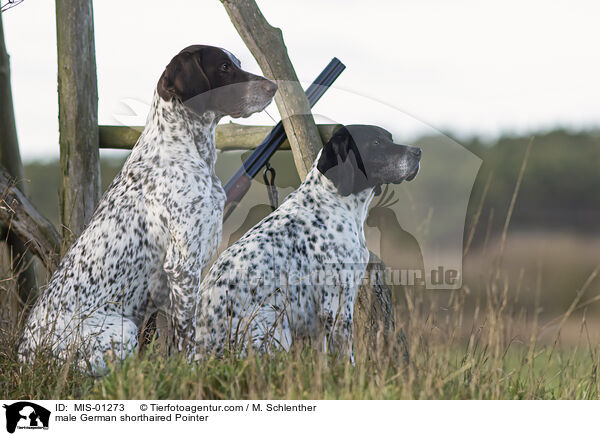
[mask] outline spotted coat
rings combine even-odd
[[[195,337],[189,350],[190,357],[197,360],[213,353],[220,355],[227,351],[244,351],[249,343],[262,352],[277,348],[287,349],[297,340],[307,340],[319,349],[352,358],[354,302],[369,258],[363,226],[370,202],[383,183],[397,183],[414,178],[418,170],[421,149],[392,143],[389,132],[373,126],[347,126],[338,130],[320,153],[305,180],[284,202],[278,209],[261,221],[219,256],[200,285],[194,315]]]
[[[197,115],[177,101],[165,101],[155,94],[147,124],[130,156],[102,199],[89,224],[64,257],[45,290],[31,311],[26,324],[20,349],[21,356],[27,361],[39,346],[49,347],[61,357],[76,343],[82,364],[102,368],[105,364],[105,353],[112,351],[122,358],[137,346],[138,329],[149,308],[167,304],[169,297],[177,331],[188,329],[189,320],[180,315],[188,312],[193,289],[197,288],[203,267],[215,253],[221,233],[222,212],[225,196],[222,186],[215,173],[216,152],[214,143],[215,117],[211,114]]]
[[[369,203],[373,197],[373,188],[355,195],[341,198],[331,182],[313,167],[302,185],[273,213],[260,222],[237,242],[221,254],[202,283],[198,295],[195,318],[197,325],[195,359],[214,351],[219,355],[227,347],[242,347],[248,340],[261,350],[280,345],[287,350],[295,338],[301,337],[322,341],[324,348],[332,347],[345,353],[351,352],[353,309],[357,286],[341,274],[362,278],[369,255],[365,241],[363,225]],[[324,336],[319,338],[324,326]]]
[[[108,358],[122,359],[137,347],[139,329],[147,316],[158,308],[168,306],[172,327],[172,342],[176,349],[183,349],[184,333],[194,329],[189,315],[194,309],[194,299],[203,269],[214,255],[221,239],[222,221],[225,193],[215,173],[216,151],[214,137],[216,124],[223,116],[246,117],[265,108],[271,101],[277,89],[276,83],[242,70],[238,59],[225,49],[194,44],[184,49],[170,61],[158,82],[145,128],[121,171],[103,197],[88,226],[67,252],[45,290],[32,309],[27,320],[19,350],[22,359],[30,362],[40,349],[48,350],[63,360],[72,353],[79,366],[101,374],[105,369]]]

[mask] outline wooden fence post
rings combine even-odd
[[[91,218],[100,197],[100,165],[98,145],[98,99],[92,0],[56,0],[59,114],[61,178],[60,211],[61,232],[62,236],[61,254],[63,254],[82,231]]]
[[[4,39],[2,16],[0,13],[0,163],[15,180],[16,185],[22,193],[26,193],[22,164],[19,150],[14,113],[10,74],[10,63]],[[10,231],[6,234],[8,228],[0,229],[1,239],[6,241],[12,250],[12,256],[10,268],[14,271],[20,271],[18,285],[18,292],[21,302],[26,302],[31,294],[37,287],[35,273],[31,255],[27,251],[23,242],[17,238],[14,232]]]
[[[254,0],[221,0],[234,26],[257,61],[261,69],[266,76],[278,81],[279,89],[275,97],[276,102],[286,134],[291,146],[296,167],[302,181],[306,175],[323,144],[313,118],[308,100],[299,82],[292,64],[288,57],[281,30],[270,25],[262,14]]]

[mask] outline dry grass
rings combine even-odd
[[[373,345],[357,351],[356,365],[306,349],[266,356],[252,355],[240,358],[209,359],[198,364],[189,364],[180,356],[167,357],[152,344],[119,366],[111,368],[105,377],[98,379],[83,375],[69,365],[61,366],[40,356],[34,365],[21,368],[14,353],[15,336],[3,330],[0,357],[0,395],[7,398],[172,399],[227,399],[286,398],[334,399],[580,399],[599,398],[597,375],[600,347],[590,340],[586,318],[580,319],[578,340],[566,347],[561,344],[561,334],[566,325],[564,317],[557,319],[553,342],[541,344],[536,340],[544,327],[535,310],[531,313],[517,310],[500,286],[496,294],[483,298],[473,313],[465,313],[465,301],[470,295],[465,291],[435,296],[422,293],[407,295],[405,308],[398,313],[410,344],[410,360],[407,365],[389,347]]]
[[[406,363],[398,352],[402,345],[393,341],[385,345],[380,341],[357,341],[356,364],[307,349],[297,349],[290,352],[206,360],[197,364],[189,364],[180,356],[167,356],[152,343],[117,367],[112,367],[105,377],[97,379],[82,374],[69,365],[59,365],[41,355],[32,366],[21,367],[16,358],[17,327],[9,322],[2,324],[0,334],[0,396],[5,398],[168,399],[540,399],[599,399],[597,375],[600,358],[600,348],[587,312],[599,298],[595,295],[597,268],[579,280],[574,278],[561,289],[567,301],[560,316],[548,316],[543,310],[549,299],[543,298],[546,273],[541,262],[536,262],[533,272],[515,264],[514,240],[508,237],[510,211],[497,244],[487,243],[484,254],[471,246],[472,266],[482,268],[476,280],[465,279],[466,286],[462,290],[449,292],[405,291],[396,304],[397,331],[392,337],[398,338],[401,329],[408,339],[410,359]],[[527,162],[525,158],[510,207],[512,212]],[[9,301],[7,288],[1,301]],[[363,332],[359,329],[354,335],[360,338]],[[18,319],[17,315],[9,314],[11,320]]]

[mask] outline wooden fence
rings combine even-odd
[[[255,148],[265,138],[272,128],[271,126],[255,126],[243,125],[235,123],[217,124],[215,135],[216,148],[220,150],[250,150]],[[101,149],[131,149],[134,145],[139,137],[143,129],[143,126],[127,126],[101,125],[99,128],[99,145]],[[339,124],[321,124],[317,126],[322,141],[326,142],[341,125]],[[290,150],[290,145],[287,139],[279,149]]]

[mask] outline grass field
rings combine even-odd
[[[409,342],[410,358],[406,363],[394,343],[360,341],[355,366],[344,361],[306,349],[266,356],[250,355],[240,358],[210,359],[197,364],[189,364],[180,356],[167,356],[153,342],[117,368],[113,366],[104,378],[87,377],[68,364],[60,365],[40,357],[34,365],[21,368],[14,353],[15,335],[5,330],[0,337],[0,397],[15,399],[56,399],[60,398],[89,399],[483,399],[596,399],[600,397],[597,378],[600,350],[584,312],[577,322],[567,320],[572,310],[546,325],[537,316],[540,310],[516,312],[517,306],[502,296],[505,292],[487,296],[485,302],[466,314],[468,292],[456,292],[449,295],[434,296],[421,293],[407,296],[397,316]],[[565,346],[561,337],[565,329],[571,329],[569,342]],[[543,342],[537,342],[542,331],[552,331]]]
[[[498,266],[497,257],[491,255],[486,263],[483,254],[473,251],[470,255],[477,259],[469,268],[477,267],[481,272],[475,286],[468,283],[460,291],[404,291],[395,302],[396,331],[390,336],[397,339],[400,328],[408,340],[409,362],[403,361],[401,341],[368,340],[358,325],[355,333],[356,363],[353,367],[347,362],[306,349],[266,356],[251,355],[241,358],[212,359],[192,365],[179,356],[167,356],[159,345],[149,344],[119,367],[112,367],[104,378],[93,378],[80,373],[71,365],[59,365],[40,356],[35,365],[21,367],[15,354],[19,316],[8,310],[10,301],[0,301],[0,397],[16,399],[299,399],[600,399],[597,375],[600,358],[600,324],[597,307],[599,298],[598,270],[588,266],[586,275],[577,274],[565,285],[559,299],[556,291],[548,292],[544,284],[561,275],[558,262],[532,270],[522,270],[526,260],[525,247],[512,253],[509,240],[504,266]],[[554,241],[555,250],[563,255],[588,252],[580,246],[575,249],[561,236]],[[528,238],[527,246],[536,246],[536,242]],[[527,281],[528,275],[538,279]],[[578,264],[584,260],[575,258]]]
[[[600,324],[596,305],[600,298],[598,286],[597,239],[545,235],[508,237],[508,227],[523,171],[523,164],[502,234],[483,248],[466,247],[465,285],[461,290],[448,292],[405,290],[395,294],[396,330],[386,337],[383,331],[373,340],[365,335],[360,325],[355,326],[355,364],[307,349],[263,355],[233,356],[190,364],[180,356],[167,356],[160,346],[152,342],[100,379],[86,376],[69,364],[59,364],[40,356],[32,366],[20,366],[15,352],[22,313],[15,309],[14,276],[2,281],[0,299],[0,397],[14,399],[438,399],[600,399],[597,375],[600,358]],[[405,344],[399,337],[406,335],[409,359],[403,357]]]

